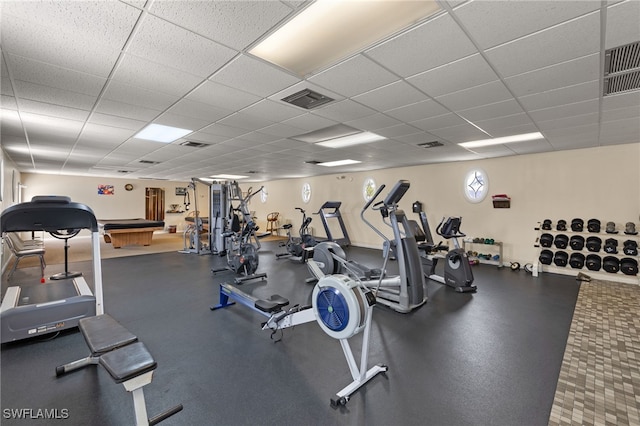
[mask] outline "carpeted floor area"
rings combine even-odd
[[[640,425],[640,319],[640,286],[595,280],[582,284],[578,296],[550,418],[549,425]]]
[[[101,258],[104,259],[133,256],[158,253],[162,253],[182,250],[184,247],[184,238],[182,233],[155,232],[153,236],[152,242],[150,246],[134,245],[129,245],[116,249],[110,243],[106,243],[103,237],[100,238],[100,246]],[[79,262],[91,260],[91,237],[88,235],[79,235],[69,240],[69,262]],[[45,242],[45,261],[47,265],[58,265],[64,263],[64,241],[47,236],[44,240]],[[39,266],[39,261],[37,257],[29,257],[21,260],[19,264],[19,268],[24,268]],[[276,241],[285,240],[285,238],[274,235],[270,235],[260,239],[260,241]],[[41,234],[37,237],[42,239]]]

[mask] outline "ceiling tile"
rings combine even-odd
[[[178,2],[171,0],[165,1],[155,0],[150,9],[151,13],[201,35],[238,50],[244,49],[275,25],[282,21],[288,14],[292,12],[292,8],[280,2],[272,1],[202,1]]]
[[[424,133],[419,129],[407,124],[401,124],[392,126],[379,129],[378,128],[375,133],[388,138],[392,138],[420,133]]]
[[[209,76],[235,56],[238,52],[166,21],[153,16],[147,15],[140,25],[126,52],[137,56],[205,78]]]
[[[75,108],[71,108],[63,106],[46,103],[23,99],[20,102],[20,111],[53,117],[63,118],[71,120],[81,121],[85,121],[89,115],[89,111]]]
[[[403,77],[408,77],[431,69],[470,55],[477,52],[476,48],[448,14],[442,14],[417,27],[365,52],[369,56],[385,67]],[[416,49],[419,45],[419,54],[416,54]]]
[[[232,114],[233,110],[227,108],[223,108],[206,104],[189,99],[182,99],[176,103],[170,108],[166,112],[173,114],[196,118],[205,121],[209,124]]]
[[[429,99],[425,95],[410,85],[403,81],[399,81],[382,87],[357,96],[352,99],[355,101],[361,103],[378,111],[385,111],[401,107]]]
[[[600,3],[592,1],[552,1],[543,1],[503,2],[483,1],[469,2],[458,8],[454,12],[471,36],[484,50],[534,33],[582,15],[599,9]]]
[[[534,94],[592,81],[598,79],[600,74],[600,65],[599,54],[594,54],[580,58],[561,63],[548,67],[528,72],[512,77],[506,78],[505,82],[514,94],[518,97]]]
[[[640,104],[640,91],[632,91],[634,92],[629,92],[603,97],[603,110],[615,109],[629,107],[638,107]]]
[[[530,117],[536,121],[550,120],[580,115],[598,113],[599,109],[599,99],[594,99],[575,103],[567,104],[560,106],[530,111]]]
[[[374,110],[348,99],[345,100],[325,105],[315,110],[314,109],[314,114],[340,122],[343,122],[357,119],[377,113]]]
[[[594,113],[592,114],[587,114],[562,118],[539,121],[536,121],[536,123],[541,130],[545,131],[567,127],[575,127],[587,125],[591,123],[597,123],[598,119],[598,113]]]
[[[90,111],[93,107],[96,101],[96,97],[69,90],[58,89],[58,88],[36,84],[19,80],[14,80],[16,87],[16,91],[21,99],[27,99],[46,103],[53,104]]]
[[[400,120],[407,122],[411,122],[423,119],[437,116],[445,114],[450,111],[432,99],[424,101],[394,109],[385,111],[385,114]]]
[[[137,57],[126,53],[113,77],[114,80],[121,83],[142,88],[151,91],[160,91],[167,94],[181,96],[186,92],[197,86],[202,80],[200,77]]]
[[[495,81],[441,96],[435,99],[454,112],[468,109],[486,104],[489,104],[512,99],[512,95],[501,81]]]
[[[171,95],[154,90],[148,90],[138,87],[111,80],[108,84],[106,89],[103,94],[102,98],[125,103],[132,105],[137,105],[151,109],[164,110],[178,100],[179,96],[175,95]]]
[[[468,57],[455,61],[408,78],[407,81],[426,93],[431,97],[435,97],[469,88],[496,80],[499,78],[480,54],[475,54]]]
[[[102,98],[99,102],[95,109],[96,112],[110,115],[123,117],[143,121],[150,121],[162,113],[159,110],[151,109],[136,105],[134,105]]]
[[[239,110],[255,103],[262,99],[261,97],[230,87],[210,81],[206,81],[187,95],[187,98],[196,101],[221,108]]]
[[[600,42],[599,32],[593,29],[599,27],[600,19],[599,13],[592,13],[583,17],[531,35],[486,51],[486,55],[497,71],[503,77],[512,76],[535,69],[541,68],[599,52]],[[564,40],[559,44],[557,40]]]
[[[598,98],[599,94],[599,82],[596,80],[572,85],[524,96],[517,98],[523,106],[528,110],[535,110],[552,107]]]
[[[523,110],[515,99],[509,99],[504,101],[488,104],[473,108],[457,111],[458,114],[464,118],[472,122],[491,119],[491,118],[502,117],[523,112]]]
[[[441,115],[427,118],[411,122],[412,125],[421,129],[428,131],[435,129],[445,128],[460,125],[467,124],[464,120],[457,115],[452,113],[448,113]]]
[[[267,97],[292,85],[298,82],[299,79],[272,66],[258,60],[249,57],[245,55],[240,55],[211,77],[210,80],[233,87],[242,87],[243,90],[258,96]]]
[[[106,82],[105,78],[71,70],[13,55],[6,55],[8,58],[8,65],[12,68],[15,78],[24,81],[41,85],[97,96]]]
[[[514,128],[524,126],[530,126],[533,128],[534,124],[526,114],[523,113],[517,114],[480,121],[473,122],[484,131],[488,133],[493,137],[495,137],[499,134],[503,134],[506,129]],[[511,134],[517,134],[516,132]]]
[[[640,41],[640,25],[638,25],[640,14],[640,2],[636,1],[626,1],[618,3],[607,8],[607,19],[605,43],[605,49],[616,47],[635,42]]]
[[[372,115],[368,116],[358,119],[345,122],[344,124],[361,130],[374,131],[379,129],[402,124],[402,122],[398,120],[381,113],[379,113]]]
[[[140,14],[139,10],[118,2],[77,2],[44,1],[40,2],[2,2],[3,49],[25,57],[36,58],[42,62],[103,77],[107,77],[111,71]]]
[[[182,129],[186,129],[194,131],[199,130],[211,124],[212,120],[203,119],[198,117],[194,117],[190,115],[182,115],[169,112],[165,112],[153,121],[155,123],[167,126],[177,127]]]
[[[298,128],[307,132],[317,130],[337,124],[337,121],[328,119],[317,115],[312,113],[307,113],[288,120],[283,121],[283,124]]]
[[[241,113],[262,118],[269,117],[270,122],[277,122],[291,119],[305,114],[304,110],[300,108],[288,105],[282,102],[275,102],[268,99],[264,99],[242,110]]]
[[[485,139],[489,136],[482,132],[472,125],[465,123],[466,124],[451,127],[429,130],[429,132],[442,139],[444,139],[453,143],[460,143],[474,140]]]
[[[89,117],[89,122],[94,124],[98,124],[110,127],[114,127],[132,130],[137,131],[143,128],[147,123],[143,121],[137,120],[133,120],[128,118],[115,116],[99,113],[94,113]]]
[[[338,92],[348,97],[351,97],[397,81],[399,77],[380,66],[363,55],[357,55],[327,70],[309,78],[309,81],[333,91]]]
[[[259,116],[251,115],[241,112],[239,113],[235,113],[218,121],[219,124],[245,129],[253,131],[274,124],[274,122],[265,118]]]

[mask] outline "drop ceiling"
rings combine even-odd
[[[247,54],[250,48],[310,4],[304,1],[4,1],[0,2],[1,46],[1,147],[21,172],[182,180],[225,173],[251,176],[249,180],[261,181],[415,165],[479,159],[640,142],[640,91],[634,90],[603,97],[605,50],[640,40],[640,1],[440,1],[442,11],[336,64],[301,77]],[[387,140],[341,149],[324,148],[291,137],[337,125],[345,125],[386,136]],[[192,134],[169,144],[134,139],[133,135],[151,122],[195,130]],[[542,140],[468,150],[456,145],[461,142],[539,131],[546,137]],[[335,100],[310,110],[282,102],[284,98],[307,88]],[[358,164],[329,169],[312,163],[347,159],[360,160]],[[436,141],[443,145],[425,149],[425,143]]]

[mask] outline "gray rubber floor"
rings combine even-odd
[[[346,407],[332,408],[328,400],[352,380],[339,342],[327,336],[315,322],[285,330],[282,341],[275,343],[259,325],[266,318],[239,304],[213,312],[208,308],[219,301],[219,283],[233,280],[233,273],[211,274],[210,269],[225,265],[223,257],[167,253],[102,261],[106,311],[140,337],[159,364],[152,383],[144,388],[150,416],[180,402],[185,410],[162,423],[168,425],[547,425],[579,285],[572,277],[544,274],[534,279],[530,274],[484,265],[474,267],[477,294],[461,294],[434,282],[429,283],[429,303],[409,314],[400,314],[378,305],[374,311],[369,362],[389,365],[389,372],[378,376],[353,395]],[[133,398],[101,368],[89,367],[56,379],[55,366],[89,355],[81,334],[73,329],[50,340],[24,341],[1,345],[1,400],[4,425],[51,424],[80,425],[133,425]],[[288,298],[292,304],[310,304],[313,284],[306,284],[307,266],[276,258],[277,243],[262,243],[259,271],[267,272],[268,279],[242,284],[241,289],[262,298],[277,293]],[[11,419],[11,409],[53,410],[68,414],[65,420]],[[371,266],[381,265],[380,251],[350,247],[349,257]],[[89,262],[73,263],[71,269],[84,271],[90,282]],[[350,341],[359,360],[360,334]],[[56,265],[47,268],[47,275],[56,272]],[[18,271],[15,282],[27,271]]]

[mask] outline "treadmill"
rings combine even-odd
[[[83,204],[72,202],[69,197],[59,196],[35,196],[31,201],[14,205],[4,210],[0,216],[0,232],[3,236],[9,232],[41,231],[54,232],[87,229],[91,231],[92,243],[92,263],[94,294],[82,276],[61,280],[55,280],[35,286],[9,286],[0,304],[0,343],[11,342],[60,331],[77,326],[81,318],[104,314],[99,231],[97,220],[91,208]]]

